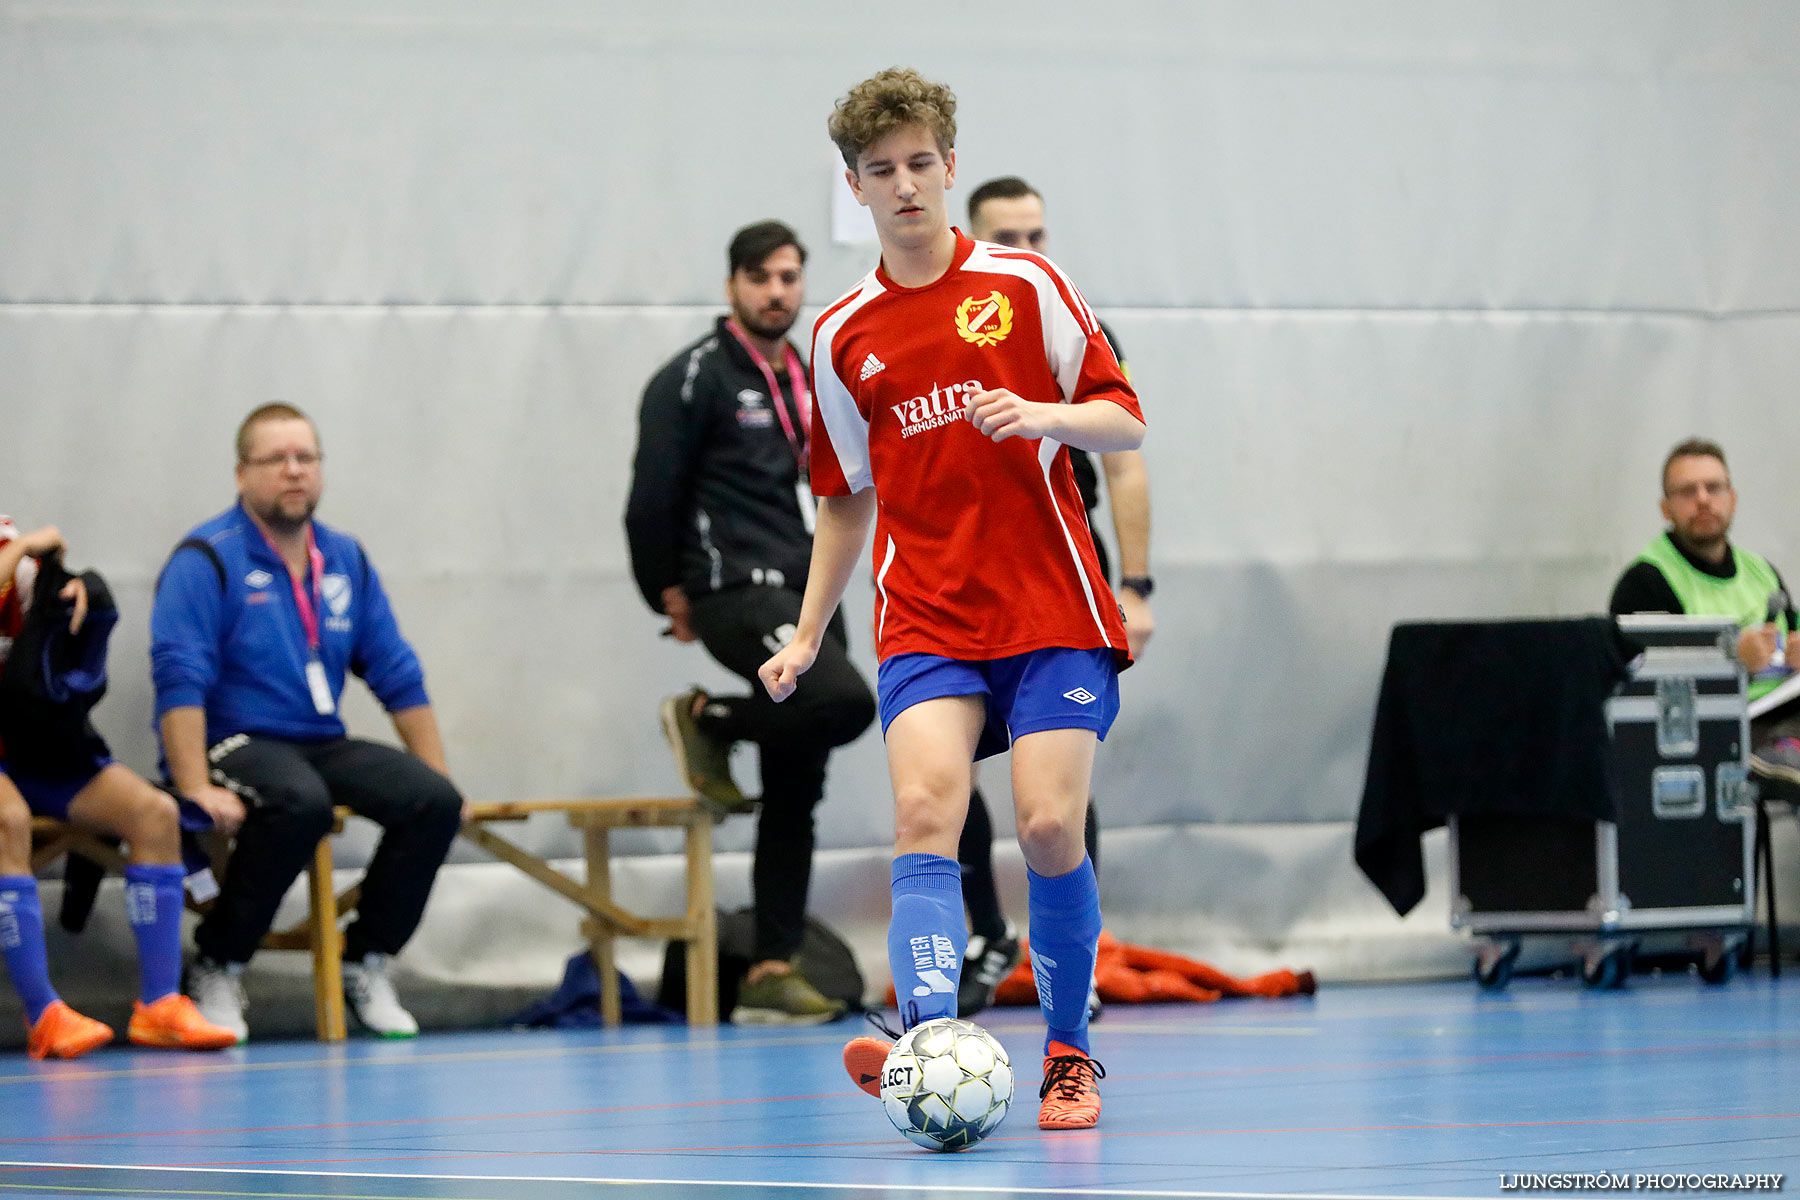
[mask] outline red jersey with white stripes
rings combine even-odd
[[[0,580],[0,668],[4,667],[14,641],[22,631],[24,612],[28,605],[37,567],[35,559],[27,557],[21,560],[13,575]],[[0,514],[0,547],[22,535],[10,518]],[[0,762],[5,759],[4,743],[0,741]]]
[[[29,603],[32,585],[36,575],[36,561],[27,556],[20,563],[12,576],[0,580],[0,666],[4,665],[13,642],[22,631],[24,612]],[[0,516],[0,546],[23,535],[8,516]]]
[[[1073,403],[1108,400],[1143,420],[1136,396],[1090,309],[1066,276],[1041,255],[969,240],[959,232],[950,271],[924,288],[902,288],[878,268],[823,313],[815,327],[811,358],[815,401],[811,481],[818,496],[847,495],[874,486],[878,499],[873,557],[878,657],[920,652],[962,660],[991,660],[1045,648],[1114,649],[1122,666],[1129,661],[1122,616],[1097,561],[1065,445],[1051,439],[1010,438],[995,444],[962,416],[966,398],[985,389],[1007,388],[1027,401]]]

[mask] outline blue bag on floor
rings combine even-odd
[[[574,1029],[601,1026],[598,974],[591,955],[582,950],[568,960],[562,981],[551,995],[529,1006],[509,1019],[507,1024],[518,1027]],[[619,973],[622,1020],[627,1023],[683,1023],[684,1014],[644,1001],[624,973]]]

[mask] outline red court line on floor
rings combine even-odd
[[[848,1092],[770,1097],[748,1097],[511,1113],[373,1119],[365,1121],[290,1124],[286,1125],[157,1131],[134,1131],[18,1138],[0,1138],[0,1145],[41,1143],[90,1142],[138,1138],[211,1137],[234,1135],[380,1128],[429,1124],[464,1123],[478,1121],[524,1120],[615,1113],[652,1112],[670,1110],[808,1101],[815,1102],[849,1098]]]
[[[836,1092],[775,1097],[750,1097],[528,1112],[380,1119],[357,1121],[161,1131],[131,1131],[0,1139],[0,1145],[78,1143],[139,1138],[213,1137],[257,1134],[379,1128],[488,1121],[527,1120],[562,1117],[809,1101],[814,1102],[848,1098],[849,1094]],[[1215,1069],[1118,1076],[1116,1082],[1147,1080],[1222,1078],[1332,1071],[1368,1071],[1485,1065],[1513,1062],[1553,1061],[1662,1054],[1716,1053],[1721,1050],[1767,1050],[1800,1041],[1799,1035],[1758,1041],[1567,1051],[1548,1051],[1501,1055],[1478,1055],[1370,1062],[1316,1063]]]
[[[1183,1072],[1142,1073],[1118,1078],[1139,1080],[1239,1077],[1339,1070],[1377,1070],[1480,1065],[1667,1054],[1717,1053],[1722,1050],[1739,1051],[1776,1049],[1800,1042],[1800,1034],[1751,1042],[1701,1043],[1677,1046],[1655,1046],[1562,1051],[1545,1051],[1498,1055],[1478,1055],[1375,1062],[1315,1063],[1207,1069]]]
[[[1645,1126],[1800,1119],[1800,1112],[1785,1113],[1606,1118],[1528,1121],[1437,1123],[1327,1127],[1292,1127],[1141,1131],[1102,1129],[1057,1135],[1059,1141],[1072,1136],[1087,1139],[1347,1134],[1613,1126]],[[724,1154],[836,1149],[892,1145],[891,1138],[875,1141],[727,1146],[685,1146],[650,1148],[445,1152],[437,1154],[394,1155],[180,1164],[198,1169],[235,1168],[246,1169],[396,1162],[440,1162],[464,1159],[577,1158],[640,1155]],[[993,1137],[985,1140],[990,1144],[1037,1142],[1044,1139],[1042,1134]]]
[[[769,1105],[848,1098],[848,1092],[817,1092],[803,1096],[745,1096],[734,1099],[692,1099],[657,1105],[611,1105],[604,1108],[557,1108],[548,1112],[504,1112],[433,1117],[392,1117],[370,1121],[333,1121],[309,1124],[265,1124],[213,1130],[149,1130],[145,1132],[55,1133],[41,1137],[0,1137],[0,1146],[26,1146],[64,1142],[95,1142],[172,1137],[232,1137],[249,1133],[304,1133],[331,1130],[376,1130],[423,1124],[456,1124],[474,1121],[534,1121],[548,1117],[585,1117],[623,1112],[665,1112],[674,1108],[722,1108],[739,1105]],[[1648,1045],[1591,1051],[1537,1051],[1526,1054],[1467,1054],[1453,1058],[1407,1058],[1369,1063],[1294,1063],[1277,1067],[1223,1067],[1205,1070],[1184,1070],[1117,1076],[1118,1084],[1129,1079],[1206,1079],[1293,1074],[1323,1070],[1394,1070],[1540,1061],[1565,1061],[1583,1058],[1622,1058],[1636,1054],[1712,1054],[1723,1049],[1762,1051],[1800,1040],[1800,1036],[1752,1042],[1701,1042],[1690,1045]],[[1490,1128],[1486,1126],[1441,1126],[1445,1128]],[[1668,1117],[1682,1122],[1691,1117]],[[1402,1128],[1424,1128],[1428,1126],[1398,1126]]]

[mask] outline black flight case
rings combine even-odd
[[[1619,802],[1618,823],[1539,816],[1453,816],[1448,820],[1452,927],[1477,935],[1474,976],[1483,988],[1500,989],[1509,981],[1525,935],[1553,935],[1569,939],[1581,959],[1582,980],[1593,987],[1622,986],[1640,942],[1684,934],[1687,948],[1699,952],[1701,977],[1716,984],[1728,980],[1754,922],[1754,791],[1747,772],[1749,745],[1745,673],[1736,655],[1737,625],[1725,618],[1643,615],[1618,618],[1622,634],[1646,648],[1607,707],[1612,766]]]

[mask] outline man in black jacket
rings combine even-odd
[[[841,612],[808,682],[808,694],[776,707],[756,681],[756,668],[790,638],[799,613],[811,555],[813,502],[807,477],[812,413],[804,365],[787,336],[802,300],[805,250],[787,225],[769,220],[739,230],[729,245],[726,294],[731,310],[708,335],[682,350],[652,378],[644,395],[626,527],[635,578],[648,605],[670,619],[666,634],[684,642],[699,640],[719,663],[753,684],[746,695],[712,696],[697,688],[664,701],[661,718],[682,770],[698,793],[720,813],[760,810],[752,878],[756,933],[754,956],[731,1019],[739,1023],[820,1023],[840,1016],[844,1005],[821,996],[792,966],[801,943],[815,837],[813,812],[823,795],[828,753],[860,736],[875,717],[872,691],[848,659]],[[739,740],[761,747],[761,801],[748,801],[730,778],[729,750]]]

